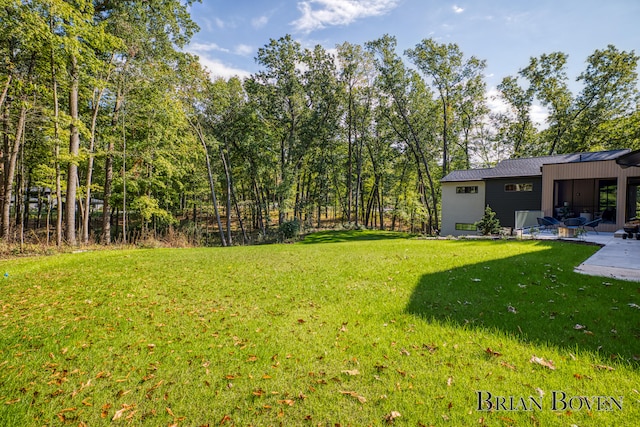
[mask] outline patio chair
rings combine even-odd
[[[537,222],[540,227],[541,230],[546,230],[552,228],[554,228],[554,226],[551,222],[546,219],[541,217],[537,217]]]
[[[563,223],[553,217],[547,216],[546,216],[542,218],[550,223],[549,224],[554,228],[556,228]]]
[[[576,217],[578,218],[568,218],[563,221],[565,226],[568,227],[581,227],[587,222],[585,218],[581,217]]]
[[[594,220],[586,222],[587,223],[582,224],[582,228],[586,231],[586,227],[592,228],[596,233],[597,234],[599,234],[596,229],[598,225],[602,222],[602,218],[599,218]]]

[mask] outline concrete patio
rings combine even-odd
[[[531,237],[538,239],[555,239],[567,241],[586,242],[596,243],[603,246],[599,251],[574,269],[578,273],[630,281],[636,281],[640,282],[640,240],[632,239],[622,239],[622,232],[610,233],[603,232],[597,233],[590,231],[577,238],[565,238],[559,239],[557,234],[547,230],[537,233],[533,236],[527,232],[523,233],[523,238]]]

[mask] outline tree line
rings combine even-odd
[[[281,225],[294,220],[318,228],[328,221],[356,226],[411,230],[434,234],[439,230],[440,179],[452,170],[491,165],[503,158],[620,148],[640,148],[640,123],[636,54],[608,46],[587,57],[585,70],[576,78],[582,89],[573,95],[566,69],[568,55],[559,52],[534,57],[514,76],[505,76],[497,90],[503,109],[491,111],[484,71],[487,62],[473,56],[466,57],[456,44],[425,39],[401,53],[393,36],[387,35],[361,45],[344,42],[332,54],[320,45],[306,49],[290,35],[270,41],[255,54],[259,71],[246,78],[212,79],[198,62],[198,58],[182,51],[198,28],[189,15],[190,0],[149,0],[142,2],[106,0],[0,0],[0,85],[2,156],[0,162],[0,232],[3,242],[31,240],[57,245],[96,242],[107,244],[140,236],[182,233],[198,244],[231,244],[266,239]],[[541,105],[549,113],[542,129],[531,118],[532,106]]]

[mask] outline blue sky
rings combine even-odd
[[[495,87],[504,76],[517,74],[518,69],[525,67],[532,56],[559,51],[569,54],[568,74],[573,81],[585,67],[585,61],[590,54],[611,44],[622,50],[633,50],[640,54],[640,0],[337,0],[204,0],[191,8],[193,18],[201,28],[186,50],[198,55],[213,76],[229,77],[233,75],[246,76],[260,69],[254,59],[259,48],[289,33],[306,48],[319,44],[330,50],[344,41],[361,44],[387,33],[397,37],[400,53],[429,37],[441,43],[456,43],[467,57],[474,56],[487,61],[486,78],[489,88]],[[580,90],[576,84],[573,91]]]

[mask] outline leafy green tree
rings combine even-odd
[[[610,148],[611,135],[607,132],[603,132],[605,124],[628,116],[634,112],[638,104],[638,76],[637,69],[639,57],[632,51],[628,52],[620,51],[610,44],[605,50],[596,50],[587,60],[587,69],[580,74],[577,81],[583,83],[583,88],[574,101],[574,106],[572,110],[573,121],[571,138],[564,150],[569,151],[579,151]],[[614,148],[628,146],[629,142],[624,142]]]
[[[402,60],[395,51],[397,43],[394,37],[387,35],[377,40],[367,43],[367,48],[376,55],[376,66],[379,74],[377,81],[378,88],[384,95],[380,103],[381,107],[379,111],[386,119],[409,154],[413,156],[416,165],[421,202],[428,214],[428,228],[424,231],[431,232],[437,229],[439,224],[437,208],[439,196],[433,171],[435,132],[430,119],[433,115],[433,96],[417,73],[406,69]]]
[[[512,153],[514,157],[521,157],[526,154],[531,154],[534,149],[534,144],[536,129],[530,115],[534,99],[534,91],[532,87],[524,89],[518,84],[517,78],[510,76],[504,78],[498,86],[498,90],[502,99],[505,101],[509,109],[507,113],[498,118],[504,123],[498,126],[503,133],[500,137],[512,146]]]
[[[339,78],[343,88],[344,97],[343,106],[345,116],[343,130],[347,143],[345,183],[346,196],[343,206],[347,222],[354,221],[358,227],[361,208],[360,197],[362,186],[364,142],[371,132],[371,125],[374,114],[375,88],[374,88],[376,72],[373,54],[359,45],[354,45],[346,42],[337,47],[340,66],[340,74]]]
[[[111,241],[112,206],[114,174],[114,168],[117,163],[116,148],[123,135],[121,125],[124,120],[124,108],[132,89],[145,79],[145,73],[149,72],[157,76],[156,70],[160,69],[167,73],[174,72],[180,55],[178,50],[187,43],[198,28],[189,15],[188,6],[196,2],[191,0],[150,0],[142,2],[129,2],[110,0],[94,1],[96,20],[107,27],[109,33],[123,41],[121,48],[112,52],[115,56],[115,70],[110,76],[110,95],[108,117],[105,121],[108,125],[100,133],[105,142],[103,196],[104,204],[102,220],[102,234],[101,241],[108,245]],[[91,188],[91,183],[88,179],[87,188]],[[164,78],[171,80],[170,73]]]
[[[442,142],[442,160],[443,176],[448,173],[452,162],[453,146],[457,138],[455,131],[456,127],[466,130],[463,146],[464,163],[470,166],[468,144],[468,133],[481,116],[485,114],[484,101],[485,85],[483,79],[483,71],[486,66],[486,62],[475,57],[465,60],[462,52],[456,44],[439,44],[432,39],[425,39],[413,48],[404,52],[423,74],[435,89],[438,95],[441,109],[441,119],[442,129],[440,135]]]
[[[619,120],[633,113],[638,101],[637,74],[638,56],[633,52],[618,51],[613,45],[603,50],[596,50],[587,60],[587,69],[578,76],[577,81],[584,85],[581,91],[575,98],[569,89],[566,68],[568,56],[560,51],[531,58],[528,66],[519,71],[519,76],[529,83],[527,88],[520,87],[514,77],[505,78],[499,88],[503,97],[515,112],[515,120],[511,121],[506,136],[512,138],[514,145],[514,154],[549,154],[611,148],[610,137],[605,131],[612,127],[606,123]],[[531,128],[528,114],[535,98],[548,109],[547,128],[535,135]]]
[[[266,68],[252,76],[248,87],[255,99],[267,126],[271,128],[277,144],[278,160],[276,187],[276,200],[278,208],[278,219],[280,224],[285,220],[286,204],[291,194],[292,185],[295,181],[296,169],[300,164],[307,148],[300,139],[300,131],[307,114],[304,93],[302,72],[299,66],[303,63],[303,52],[300,44],[288,35],[277,40],[271,40],[269,44],[258,50],[257,62]]]

